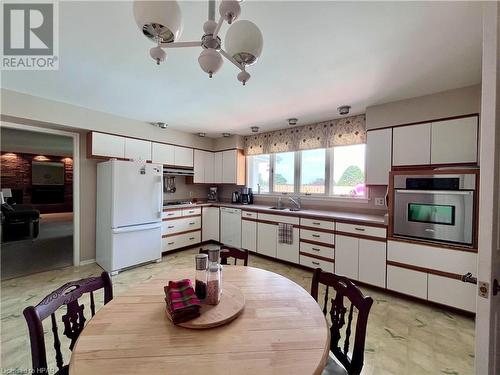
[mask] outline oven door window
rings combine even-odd
[[[444,225],[455,225],[455,207],[451,205],[422,204],[422,203],[408,203],[408,221],[414,222],[427,223],[437,224]]]

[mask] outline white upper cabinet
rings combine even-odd
[[[151,142],[149,141],[142,140],[130,138],[125,138],[125,158],[136,160],[141,160],[145,161],[148,160],[152,160],[152,149]]]
[[[201,150],[194,150],[194,175],[193,182],[196,183],[205,183],[205,156],[206,152]]]
[[[367,131],[366,160],[366,185],[388,185],[389,177],[389,172],[391,169],[391,154],[392,128],[386,129]]]
[[[393,166],[416,165],[426,165],[430,164],[431,136],[431,123],[424,123],[426,124],[421,124],[397,127],[393,128]]]
[[[432,122],[431,149],[431,164],[462,163],[473,163],[477,162],[478,141],[477,137],[478,133],[478,118],[477,116],[436,122]]]
[[[174,146],[165,144],[157,143],[152,142],[152,162],[157,163],[169,165],[175,165],[174,152]]]
[[[193,167],[193,149],[184,147],[174,146],[174,162],[175,166],[192,167]]]
[[[222,151],[222,183],[235,183],[236,179],[236,168],[237,170],[236,162],[237,164],[236,151],[234,150]]]
[[[121,158],[125,158],[125,139],[124,137],[96,132],[92,132],[89,137],[91,138],[90,140],[92,148],[91,149],[91,154],[89,157],[95,156],[102,157]]]
[[[216,183],[215,176],[215,153],[206,151],[205,153],[204,168],[205,166],[204,178],[204,182],[207,183]]]
[[[223,168],[223,153],[221,152],[216,152],[214,155],[214,183],[218,183],[222,182]]]

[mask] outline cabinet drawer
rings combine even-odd
[[[427,299],[427,280],[428,276],[427,273],[389,265],[387,267],[387,288],[404,294],[424,299]]]
[[[308,240],[315,241],[331,245],[334,244],[334,234],[332,233],[328,233],[315,231],[311,230],[301,229],[300,232],[300,238]]]
[[[188,233],[170,237],[164,238],[164,242],[165,246],[162,251],[167,251],[196,244],[201,242],[201,230],[196,232]]]
[[[200,215],[201,215],[201,207],[196,207],[198,208],[187,208],[182,210],[182,216]]]
[[[242,211],[242,218],[248,218],[257,219],[257,212],[246,211]]]
[[[428,300],[454,307],[471,312],[475,312],[476,308],[476,286],[472,284],[462,282],[461,280],[453,279],[436,275],[430,274],[428,276]]]
[[[281,215],[272,214],[258,213],[258,219],[261,220],[270,221],[278,223],[287,223],[291,224],[298,225],[300,221],[298,217],[296,217]]]
[[[333,259],[334,259],[334,249],[332,248],[316,245],[310,243],[304,242],[300,242],[300,251],[303,252],[328,258]]]
[[[386,228],[375,227],[371,226],[342,223],[336,222],[336,230],[340,232],[352,233],[353,234],[363,235],[375,237],[386,238]]]
[[[334,230],[335,223],[332,221],[318,220],[314,219],[302,218],[300,220],[301,225],[309,227],[322,228],[320,229]]]
[[[320,268],[324,271],[333,273],[334,271],[334,263],[318,259],[303,255],[300,255],[300,264],[314,269],[316,268]]]
[[[189,217],[185,218],[181,218],[177,220],[170,220],[162,222],[162,234],[169,234],[182,232],[190,230],[199,229],[201,228],[201,217]]]
[[[176,210],[174,211],[166,211],[162,212],[162,217],[163,219],[167,219],[181,217],[182,215],[182,210]]]

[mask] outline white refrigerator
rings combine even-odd
[[[96,262],[107,271],[116,274],[120,270],[147,262],[161,260],[161,219],[163,204],[163,165],[141,162],[112,160],[98,164],[97,169],[96,241]]]

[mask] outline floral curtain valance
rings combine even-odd
[[[264,154],[322,148],[328,148],[341,145],[348,145],[361,144],[366,142],[366,137],[365,114],[351,117],[333,120],[307,125],[249,136],[245,137],[245,153],[248,155]]]

